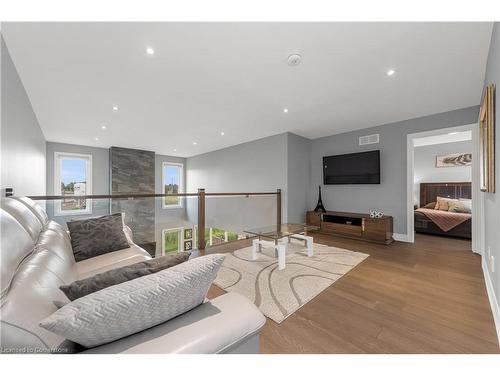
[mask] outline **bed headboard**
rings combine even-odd
[[[420,183],[420,207],[432,202],[435,202],[438,196],[457,199],[462,198],[471,199],[471,182],[441,182],[439,183]]]

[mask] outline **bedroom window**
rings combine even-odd
[[[79,198],[79,196],[92,195],[92,185],[91,181],[92,171],[92,155],[55,152],[54,159],[55,159],[54,178],[54,191],[55,195],[60,195],[69,197],[62,200],[57,201],[55,205],[55,215],[73,215],[90,214],[92,211],[90,200]]]
[[[175,253],[179,252],[183,250],[182,248],[183,228],[173,228],[169,229],[164,229],[162,232],[162,246],[163,254]]]
[[[174,194],[183,192],[183,165],[178,163],[164,162],[162,168],[163,194]],[[163,204],[163,208],[178,208],[182,207],[182,197],[164,197]]]

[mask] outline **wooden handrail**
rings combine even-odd
[[[136,193],[129,194],[105,194],[83,195],[70,195],[32,196],[27,197],[34,200],[59,200],[72,198],[85,199],[117,199],[140,198],[174,197],[199,197],[200,193],[176,193],[172,194]],[[248,193],[205,193],[205,196],[243,196],[247,197],[251,196],[274,195],[281,194],[277,192],[250,192]]]

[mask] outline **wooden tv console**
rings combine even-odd
[[[311,211],[308,211],[306,215],[306,223],[312,225],[320,227],[319,232],[329,234],[383,244],[389,244],[393,242],[393,220],[392,216],[384,216],[381,218],[372,218],[367,214],[328,211],[324,213]]]

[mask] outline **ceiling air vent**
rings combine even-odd
[[[379,134],[373,134],[371,135],[363,136],[359,137],[359,146],[366,145],[379,143]]]

